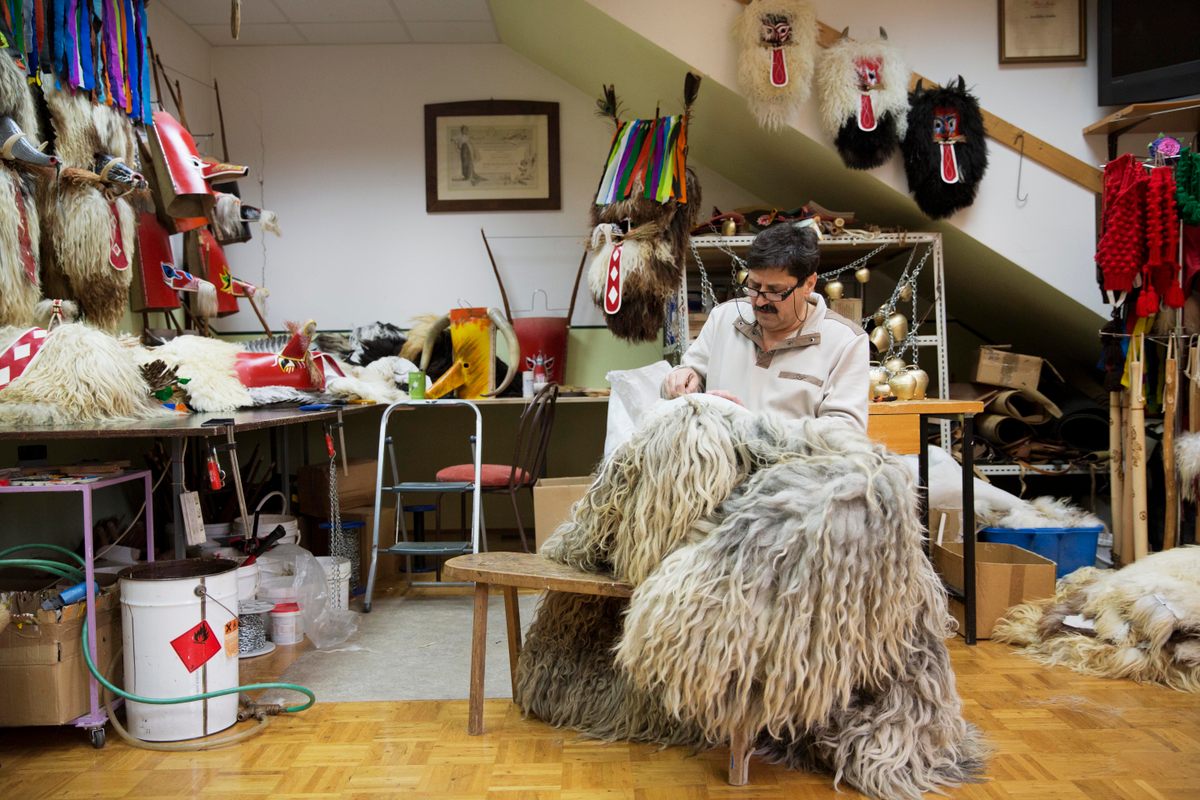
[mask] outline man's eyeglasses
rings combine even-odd
[[[767,291],[744,284],[740,286],[740,291],[743,296],[753,299],[760,296],[770,302],[780,302],[786,299],[790,296],[799,288],[799,284],[795,285],[784,291]]]

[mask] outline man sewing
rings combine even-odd
[[[823,298],[814,292],[819,261],[818,237],[811,221],[783,223],[766,228],[754,239],[746,259],[748,273],[741,289],[743,297],[716,306],[680,363],[664,380],[662,391],[667,399],[704,390],[738,402],[753,411],[771,411],[791,417],[837,417],[865,431],[867,422],[869,349],[867,336],[860,326],[828,309]]]

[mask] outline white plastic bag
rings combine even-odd
[[[329,602],[328,589],[325,572],[316,558],[308,551],[296,545],[278,545],[259,558],[260,568],[265,572],[276,575],[291,577],[300,609],[305,633],[316,648],[324,650],[340,645],[356,632],[358,624],[356,612],[334,608]]]
[[[640,368],[629,370],[615,370],[607,373],[606,378],[611,388],[608,407],[607,428],[604,452],[605,457],[633,435],[647,411],[661,402],[661,384],[672,368],[666,361],[660,361]]]

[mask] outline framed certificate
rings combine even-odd
[[[999,26],[999,54],[1001,63],[1077,62],[1086,61],[1086,0],[998,0]]]

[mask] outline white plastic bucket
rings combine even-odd
[[[255,596],[258,590],[260,577],[258,564],[256,562],[249,565],[238,566],[237,573],[238,597],[238,602],[244,602],[252,600]]]
[[[264,574],[261,578],[257,594],[260,599],[270,602],[274,605],[281,603],[298,603],[298,594],[295,584],[295,576],[285,576],[271,577]]]
[[[295,603],[283,603],[275,606],[270,613],[270,635],[271,641],[278,645],[288,645],[300,643],[304,639],[303,622],[299,606]]]
[[[232,688],[238,686],[237,563],[222,559],[158,561],[134,566],[120,572],[125,688],[130,693],[153,698],[179,697]],[[173,705],[152,705],[127,701],[127,724],[133,736],[150,741],[177,741],[216,733],[235,724],[237,716],[237,694]]]
[[[300,538],[300,531],[296,517],[287,513],[287,502],[282,493],[277,491],[268,494],[260,501],[255,510],[250,516],[246,524],[253,526],[256,515],[258,519],[257,538],[265,538],[278,526],[283,526],[285,531],[284,535],[277,544],[299,544]],[[282,514],[272,514],[260,513],[261,509],[273,497],[279,497],[283,505]],[[246,527],[240,517],[234,520],[230,527],[230,534],[236,536],[247,536]]]
[[[329,606],[336,609],[345,610],[349,608],[349,587],[351,575],[351,561],[346,557],[319,556],[315,558],[320,564],[324,572],[326,580]]]

